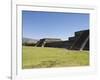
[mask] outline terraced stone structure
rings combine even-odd
[[[63,41],[60,39],[53,38],[49,38],[39,39],[41,40],[37,42],[36,46],[39,47],[51,47],[60,48],[64,48],[74,50],[89,50],[89,30],[81,30],[83,31],[79,31],[75,32],[75,36],[71,37],[69,37],[69,39],[65,41]]]
[[[75,38],[75,40],[70,48],[70,49],[81,50],[89,50],[89,30],[85,30],[81,31],[75,32],[75,37],[72,37],[72,39]]]
[[[37,43],[36,46],[39,47],[47,47],[49,46],[44,46],[48,43],[49,43],[61,41],[61,39],[53,38],[42,38],[44,39],[40,39]]]

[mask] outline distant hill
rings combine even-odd
[[[22,43],[37,43],[38,40],[36,39],[26,38],[22,38]]]

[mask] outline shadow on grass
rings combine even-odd
[[[40,61],[42,62],[36,65],[34,65],[24,66],[23,69],[28,68],[48,68],[56,66],[58,63],[59,65],[59,62],[55,60],[53,61],[54,60],[51,60],[47,61]]]

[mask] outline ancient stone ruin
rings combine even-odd
[[[36,46],[39,47],[50,47],[45,45],[47,45],[47,43],[53,44],[51,43],[56,42],[63,41],[61,39],[53,38],[43,38],[45,39],[41,39],[37,42]]]
[[[69,37],[69,39],[65,41],[60,40],[62,39],[51,38],[47,38],[41,39],[37,42],[36,47],[49,47],[60,48],[64,48],[74,50],[89,50],[89,30],[81,30],[83,31],[79,31],[75,32],[75,36],[73,37]]]

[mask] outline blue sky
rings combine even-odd
[[[45,38],[61,38],[63,40],[67,40],[68,38],[69,37],[74,36],[74,32],[77,31],[82,30],[89,29],[89,14],[85,13],[69,13],[53,12],[48,12],[32,11],[22,11],[22,17],[23,33],[23,37],[28,38],[38,39]]]

